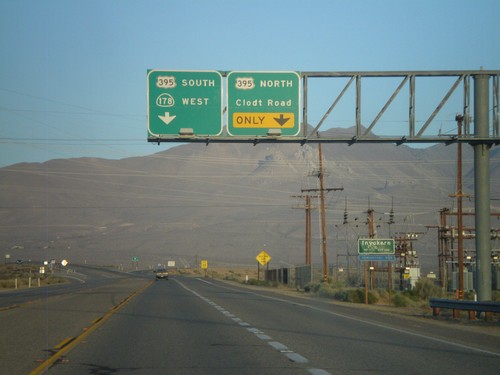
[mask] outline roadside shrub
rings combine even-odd
[[[66,281],[64,278],[52,276],[48,276],[50,277],[46,278],[46,284],[50,285],[52,284],[56,284],[65,283]]]
[[[417,281],[415,288],[411,292],[412,295],[416,296],[420,299],[426,300],[433,297],[441,297],[443,294],[441,289],[439,286],[435,285],[433,281],[424,278]]]
[[[354,274],[352,274],[348,276],[345,282],[347,286],[352,287],[354,287],[360,284],[358,275]]]
[[[377,292],[376,290],[374,291],[368,291],[368,304],[374,304],[378,303],[379,299],[379,297]]]
[[[321,285],[321,283],[316,283],[318,284],[313,284],[312,287],[312,289],[311,289],[313,293],[318,293],[320,288],[321,288],[322,283]]]
[[[377,290],[379,301],[387,302],[390,301],[391,297],[391,296],[388,290],[386,289],[377,289]]]
[[[351,289],[349,293],[349,297],[348,302],[357,303],[364,303],[365,301],[365,293],[364,289],[358,288],[354,289]]]
[[[395,307],[407,307],[411,305],[412,305],[412,301],[408,296],[403,293],[397,293],[393,296],[392,301]]]
[[[318,293],[318,291],[321,286],[321,284],[317,283],[309,283],[304,287],[304,291],[308,293],[310,292],[313,293]]]
[[[261,286],[277,287],[278,285],[278,283],[273,281],[259,280],[252,278],[250,278],[246,284],[250,285]],[[245,283],[244,281],[243,283]]]
[[[226,275],[222,278],[223,280],[232,281],[241,281],[241,278],[237,276],[239,275],[229,274],[231,275]],[[245,283],[245,281],[242,282]]]
[[[344,290],[339,290],[334,293],[334,299],[337,300],[344,302],[347,302],[349,299],[349,295],[348,291]]]
[[[326,284],[324,283],[320,285],[317,293],[319,294],[317,295],[323,298],[329,298],[333,299],[335,294],[335,290],[330,284]]]
[[[342,289],[346,287],[346,285],[344,281],[342,280],[336,280],[330,285],[335,289]]]
[[[364,288],[336,288],[330,284],[321,284],[308,285],[309,288],[305,290],[311,292],[312,292],[318,295],[319,297],[332,299],[343,302],[358,303],[365,303],[365,292]],[[380,296],[378,290],[372,290],[368,292],[368,304],[376,304],[380,300]]]
[[[4,280],[0,281],[0,288],[5,289],[9,289],[14,288],[15,285],[14,280]]]

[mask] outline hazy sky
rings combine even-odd
[[[198,70],[375,71],[386,70],[467,70],[500,68],[500,0],[345,1],[327,0],[140,0],[0,0],[0,167],[19,162],[86,156],[117,158],[155,153],[172,145],[147,145],[146,69]]]

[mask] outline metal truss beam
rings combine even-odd
[[[277,136],[272,135],[259,137],[249,136],[241,136],[237,137],[225,135],[208,137],[194,134],[187,136],[167,136],[159,138],[152,137],[148,138],[148,142],[158,143],[165,142],[200,143],[298,143],[302,144],[309,143],[394,143],[398,145],[409,143],[462,143],[496,145],[500,144],[499,104],[500,100],[500,70],[469,70],[467,71],[391,71],[369,72],[365,71],[357,72],[301,72],[302,88],[302,135],[293,137]],[[415,89],[417,80],[422,77],[456,77],[455,81],[419,130],[416,128],[415,109],[418,100]],[[486,136],[479,137],[470,131],[471,119],[470,110],[471,92],[470,77],[487,77],[491,91],[492,102],[487,104],[493,114],[491,130]],[[331,105],[318,123],[312,129],[308,121],[308,99],[309,81],[313,79],[334,79],[336,78],[349,78],[348,82],[333,100]],[[383,86],[386,78],[402,78],[400,83],[368,126],[364,128],[361,122],[362,88],[362,82],[364,78],[378,78]],[[426,134],[429,126],[454,92],[461,84],[463,88],[463,101],[464,131],[461,137],[454,135]],[[350,135],[319,136],[320,129],[351,86],[355,81],[355,133]],[[372,132],[383,115],[402,91],[408,85],[409,94],[407,130],[392,136],[377,136]],[[369,96],[363,100],[369,101]],[[227,76],[223,71],[222,76]]]
[[[306,135],[308,129],[304,128],[304,138],[309,141],[315,136],[326,119],[332,112],[353,81],[356,80],[356,122],[356,134],[349,139],[338,137],[331,139],[322,138],[320,142],[336,141],[368,143],[379,142],[386,142],[399,144],[406,143],[453,143],[457,142],[478,143],[476,142],[496,144],[500,143],[499,136],[499,81],[500,71],[488,71],[481,70],[477,71],[397,71],[375,72],[302,72],[304,97],[307,97],[307,87],[306,83],[309,78],[351,78],[329,108],[316,127]],[[493,116],[493,132],[485,139],[477,139],[470,134],[470,77],[485,76],[492,78]],[[419,130],[415,128],[416,79],[422,77],[456,77],[457,79]],[[363,128],[361,122],[361,98],[362,94],[361,85],[362,78],[399,78],[403,79],[367,128]],[[438,134],[430,135],[424,133],[459,85],[463,84],[463,96],[464,100],[463,109],[466,130],[460,140],[456,135],[443,136]],[[386,137],[373,137],[370,133],[384,113],[408,82],[409,89],[408,120],[408,131],[400,136]],[[303,113],[304,123],[307,123],[307,107],[305,103]]]

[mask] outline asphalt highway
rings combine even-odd
[[[497,374],[500,367],[500,341],[497,330],[468,330],[453,324],[443,324],[428,319],[403,317],[349,304],[333,304],[323,300],[280,294],[204,278],[174,276],[169,280],[153,281],[151,274],[141,278],[123,277],[89,291],[54,297],[46,306],[34,303],[22,308],[0,311],[0,327],[4,333],[3,316],[22,325],[28,324],[30,314],[37,309],[47,322],[43,328],[46,338],[45,346],[31,348],[34,354],[25,359],[27,366],[16,366],[16,361],[9,361],[10,368],[0,366],[0,373],[98,374],[375,374]],[[8,346],[10,341],[2,339],[1,347]],[[7,335],[15,335],[13,328],[6,331]]]

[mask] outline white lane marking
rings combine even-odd
[[[82,283],[86,283],[86,280],[79,278],[75,276],[64,275],[63,277],[65,278],[69,278],[74,279]]]
[[[289,351],[288,347],[281,343],[276,341],[275,341],[268,342],[268,344],[275,349],[281,352],[289,352]]]
[[[308,369],[308,372],[313,375],[331,375],[330,373],[322,369]]]
[[[272,339],[271,337],[267,335],[262,333],[263,334],[256,334],[256,336],[260,339],[264,341],[270,340]]]
[[[210,285],[215,285],[215,284],[211,282],[200,278],[196,278],[196,280],[203,282]]]
[[[263,341],[267,341],[269,345],[287,357],[291,361],[295,363],[309,363],[308,359],[290,349],[285,345],[276,341],[270,341],[272,338],[259,329],[251,326],[249,323],[243,321],[222,307],[213,302],[207,298],[187,287],[179,281],[174,280],[185,289],[189,291],[209,304],[225,316],[230,318],[241,326],[248,327],[247,330]],[[308,372],[314,375],[332,375],[328,372],[321,369],[308,369]],[[214,284],[201,279],[196,279],[211,285],[218,286]]]
[[[254,327],[250,328],[247,328],[247,330],[253,333],[263,333],[260,329],[256,328],[252,328]]]
[[[430,336],[402,329],[393,327],[387,325],[366,320],[346,315],[321,308],[294,301],[291,301],[276,297],[268,296],[249,291],[243,291],[246,293],[252,294],[260,297],[285,303],[299,306],[313,310],[323,312],[331,315],[358,322],[384,329],[385,329],[404,334],[441,343],[467,350],[471,350],[476,352],[500,357],[500,353],[498,353],[463,344],[457,343],[451,341]],[[242,293],[242,290],[237,289],[225,286],[217,285],[218,287]]]
[[[293,352],[284,354],[292,361],[296,363],[308,363],[309,361],[304,357],[297,353]]]

